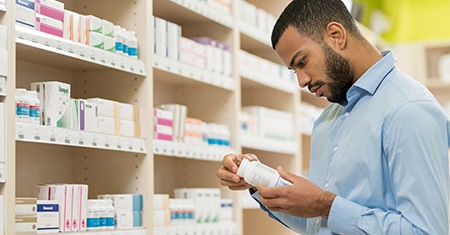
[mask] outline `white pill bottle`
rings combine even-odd
[[[241,163],[238,169],[237,174],[238,176],[243,177],[245,181],[249,184],[253,186],[261,185],[269,187],[282,186],[293,185],[290,182],[280,177],[280,176],[276,170],[258,161],[250,161],[244,158]]]

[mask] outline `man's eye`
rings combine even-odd
[[[298,67],[301,68],[305,66],[305,59],[301,59],[303,60],[300,60],[297,64]]]

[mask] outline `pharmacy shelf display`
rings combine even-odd
[[[21,16],[15,6],[15,1],[8,1],[12,14],[7,17],[12,26],[10,29],[15,36],[7,50],[16,52],[11,55],[13,63],[12,74],[7,79],[7,97],[14,97],[16,88],[32,89],[31,83],[56,81],[70,85],[70,98],[77,99],[102,98],[116,104],[127,104],[138,109],[134,115],[135,120],[130,120],[138,131],[130,135],[109,133],[97,131],[87,131],[50,126],[15,123],[15,113],[8,113],[6,123],[14,132],[8,134],[7,145],[16,149],[8,158],[11,164],[8,175],[13,185],[12,190],[6,193],[5,202],[10,211],[14,211],[15,197],[35,197],[35,186],[39,184],[85,184],[89,186],[88,199],[94,199],[101,194],[139,194],[143,196],[145,206],[150,205],[153,188],[148,182],[152,175],[153,166],[150,117],[152,100],[151,91],[151,65],[143,61],[151,61],[151,54],[145,52],[150,47],[146,40],[151,38],[146,25],[139,22],[150,22],[152,3],[148,1],[121,1],[112,3],[98,0],[92,1],[78,1],[66,0],[54,5],[53,9],[63,5],[63,9],[93,19],[103,19],[111,23],[102,24],[108,26],[117,25],[126,30],[127,35],[135,32],[139,47],[139,55],[114,52],[105,50],[108,45],[84,44],[72,38],[62,38],[59,32],[47,31],[43,28],[32,29],[21,24],[15,25],[13,16]],[[139,211],[142,217],[141,224],[129,224],[122,226],[128,230],[96,231],[95,234],[151,234],[150,210]],[[15,234],[20,231],[15,225],[14,213],[7,213],[4,234]],[[50,16],[38,16],[49,21],[37,23],[60,25],[64,25]],[[90,39],[101,38],[110,45],[110,38],[89,32]],[[114,128],[117,117],[112,116],[109,126]],[[95,232],[80,232],[79,234],[92,234]],[[116,224],[117,228],[123,225]],[[31,18],[19,18],[25,20]]]
[[[271,23],[289,1],[229,0],[223,5],[190,0],[130,0],[118,1],[96,0],[61,0],[65,9],[86,16],[91,15],[108,21],[128,31],[134,31],[138,42],[137,53],[129,57],[76,42],[15,24],[16,9],[14,0],[7,0],[6,11],[0,10],[0,25],[7,27],[7,76],[0,76],[0,104],[3,108],[0,123],[5,130],[0,143],[5,151],[6,182],[0,184],[0,194],[4,200],[3,210],[14,211],[16,197],[32,197],[35,193],[35,185],[52,183],[89,184],[89,199],[101,194],[142,194],[144,206],[141,226],[127,230],[127,234],[153,234],[159,230],[154,225],[153,196],[163,194],[175,197],[175,189],[185,188],[220,189],[222,199],[232,199],[233,208],[231,226],[234,234],[276,234],[287,235],[292,233],[259,211],[247,193],[232,192],[220,185],[215,173],[223,156],[228,153],[255,153],[263,163],[274,168],[279,165],[295,173],[302,173],[309,153],[309,135],[300,133],[302,122],[297,122],[301,108],[299,103],[304,102],[323,108],[327,103],[300,90],[294,76],[289,73],[270,45]],[[16,122],[15,107],[16,88],[31,89],[31,83],[57,81],[70,85],[71,98],[80,99],[99,98],[135,107],[139,110],[132,122],[138,131],[129,136],[113,133],[92,132]],[[171,112],[169,120],[174,122],[174,112],[186,129],[177,127],[178,132],[166,136],[167,127],[155,130],[155,122]],[[273,123],[272,117],[280,117],[291,125],[278,128],[254,128],[253,117],[261,117],[263,122]],[[0,223],[4,221],[5,234],[16,234],[14,213],[7,213]],[[441,52],[448,52],[448,45],[444,43],[425,49],[427,57],[434,58]],[[161,39],[160,26],[155,24],[155,16],[178,36]],[[433,85],[442,103],[449,102],[448,87]],[[432,77],[430,84],[436,83],[437,67],[423,77]],[[267,22],[256,24],[255,14],[266,15]],[[280,133],[281,128],[288,128],[296,134],[285,136]],[[157,110],[166,111],[170,109],[179,111],[162,112],[156,116]],[[90,231],[76,234],[95,234]],[[161,40],[168,43],[161,48]],[[99,230],[96,234],[110,234]],[[124,231],[115,230],[114,235]],[[202,229],[210,228],[201,224]]]

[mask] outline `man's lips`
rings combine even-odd
[[[322,96],[321,95],[321,86],[315,86],[317,87],[312,87],[310,90],[311,93],[313,93],[318,97]]]

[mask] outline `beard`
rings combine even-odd
[[[329,88],[330,94],[327,98],[330,102],[338,103],[347,102],[347,92],[353,84],[353,75],[350,68],[350,65],[347,59],[335,52],[332,48],[325,44],[322,47],[326,60],[326,69],[325,73],[328,78],[328,82],[327,84]]]

